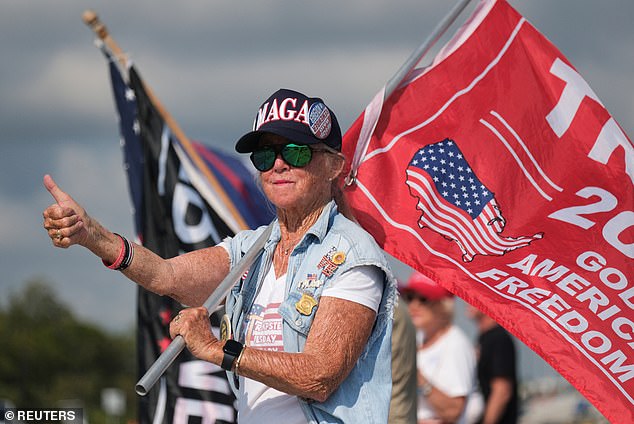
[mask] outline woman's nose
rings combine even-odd
[[[273,167],[274,170],[279,172],[280,171],[287,169],[291,168],[290,167],[284,160],[281,155],[281,151],[276,153],[275,161]]]

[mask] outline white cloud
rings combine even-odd
[[[77,116],[82,117],[88,115],[106,116],[114,112],[106,64],[105,60],[87,60],[86,52],[73,49],[59,49],[42,64],[28,83],[20,87],[19,95],[14,98],[26,109],[32,110],[42,114],[51,113],[57,110],[63,110],[71,122],[73,117]],[[95,51],[96,59],[99,59],[100,52]]]

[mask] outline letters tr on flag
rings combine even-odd
[[[634,147],[596,95],[562,53],[505,1],[482,1],[467,22],[427,68],[414,71],[385,102],[357,174],[357,182],[345,191],[360,223],[369,230],[388,253],[425,274],[491,316],[541,356],[614,423],[634,423]],[[363,113],[343,138],[346,157],[352,157],[363,125],[372,126]]]
[[[266,224],[272,219],[272,211],[248,170],[239,159],[194,142],[191,149],[173,137],[144,90],[142,81],[133,67],[129,69],[130,85],[126,84],[113,59],[104,51],[109,59],[113,93],[119,115],[125,166],[134,213],[135,225],[139,240],[147,247],[164,258],[169,258],[185,252],[214,245],[227,236],[234,234],[232,226],[223,218],[231,208],[239,214],[241,220],[252,228]],[[224,370],[213,364],[199,360],[185,350],[175,360],[148,395],[139,399],[139,422],[144,423],[188,423],[190,419],[219,423],[231,423],[237,420],[233,406],[234,398],[228,384]],[[166,296],[159,296],[139,287],[138,292],[138,354],[139,376],[144,374],[170,342],[169,323],[182,307],[179,303]],[[203,163],[213,175],[216,185],[210,183],[196,163]],[[218,335],[219,314],[213,313],[211,321]],[[232,205],[223,204],[223,198],[228,199]],[[218,212],[219,207],[224,210],[223,216]],[[197,154],[199,161],[192,160]]]

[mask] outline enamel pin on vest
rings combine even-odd
[[[328,277],[332,276],[339,266],[345,262],[346,256],[344,252],[340,251],[336,251],[335,246],[327,254],[322,257],[317,267],[322,270],[323,274]]]

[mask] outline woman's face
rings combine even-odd
[[[408,300],[408,310],[411,317],[413,323],[416,328],[429,331],[431,323],[433,323],[434,319],[434,313],[428,300],[422,299],[418,297],[412,297],[411,300]]]
[[[334,161],[328,159],[329,152],[313,151],[311,161],[304,167],[294,167],[288,164],[278,154],[272,167],[269,171],[260,172],[260,177],[264,193],[271,202],[279,209],[298,212],[309,211],[316,207],[324,204],[330,200],[332,181],[340,171],[333,166]],[[290,143],[289,139],[273,134],[264,134],[260,140],[260,145],[281,145]]]

